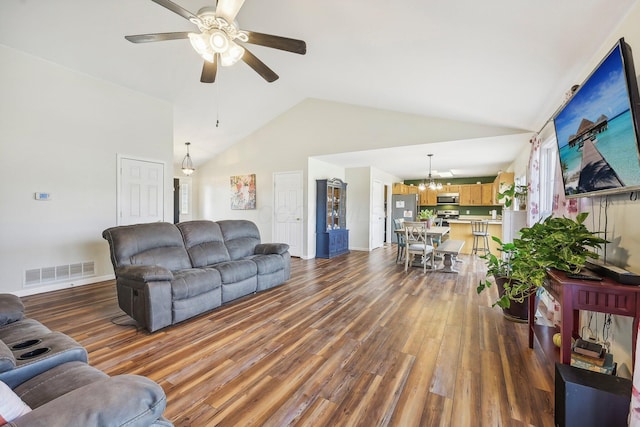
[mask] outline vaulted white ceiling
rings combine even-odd
[[[123,39],[130,34],[194,30],[192,23],[149,0],[1,0],[0,5],[0,43],[93,76],[101,78],[168,101],[174,105],[174,142],[177,162],[184,153],[184,141],[190,141],[192,155],[200,164],[307,98],[316,98],[419,115],[532,131],[538,130],[561,102],[562,97],[604,41],[637,0],[549,0],[527,1],[499,0],[409,0],[399,1],[361,0],[343,1],[247,0],[236,18],[243,29],[306,40],[308,55],[302,56],[258,46],[248,45],[251,51],[281,76],[275,83],[267,83],[243,62],[220,70],[215,85],[199,83],[202,61],[186,39],[135,45]],[[192,13],[209,4],[202,0],[174,0]],[[504,148],[505,140],[487,140],[490,150]],[[479,152],[475,164],[492,155],[488,148]],[[420,159],[420,175],[424,175],[426,158]],[[462,168],[439,163],[437,169]],[[512,143],[522,145],[522,135]]]

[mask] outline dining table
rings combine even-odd
[[[429,228],[425,228],[425,234],[433,239],[434,238],[441,238],[438,240],[442,241],[445,235],[447,235],[450,231],[450,227],[446,226],[433,226]],[[422,260],[416,258],[411,262],[410,266],[422,267]],[[404,235],[405,231],[404,228],[394,230],[395,233]],[[441,257],[436,256],[435,260],[441,260]]]

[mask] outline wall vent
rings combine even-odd
[[[41,284],[67,281],[80,278],[95,276],[95,261],[88,261],[86,262],[79,262],[55,266],[43,267],[32,269],[25,270],[24,286],[32,286]]]

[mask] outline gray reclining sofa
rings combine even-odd
[[[64,334],[50,330],[36,320],[24,317],[24,306],[19,298],[11,294],[0,294],[0,379],[32,410],[6,424],[13,427],[28,426],[66,427],[75,426],[89,427],[96,426],[104,427],[113,426],[140,427],[144,426],[167,427],[174,425],[162,416],[166,406],[166,397],[162,388],[152,380],[138,375],[117,375],[112,377],[87,364],[87,352],[79,343]],[[16,399],[8,398],[13,404]]]
[[[289,245],[281,243],[261,243],[259,230],[253,222],[245,220],[231,220],[215,221],[197,220],[177,224],[163,223],[152,223],[113,227],[105,230],[102,235],[109,243],[111,260],[114,268],[119,306],[126,313],[151,332],[185,320],[243,296],[268,289],[283,283],[290,278],[290,262]]]

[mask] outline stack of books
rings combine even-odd
[[[574,345],[571,357],[571,366],[611,375],[615,374],[617,365],[613,360],[612,354],[605,351],[601,345],[594,342],[578,339]]]

